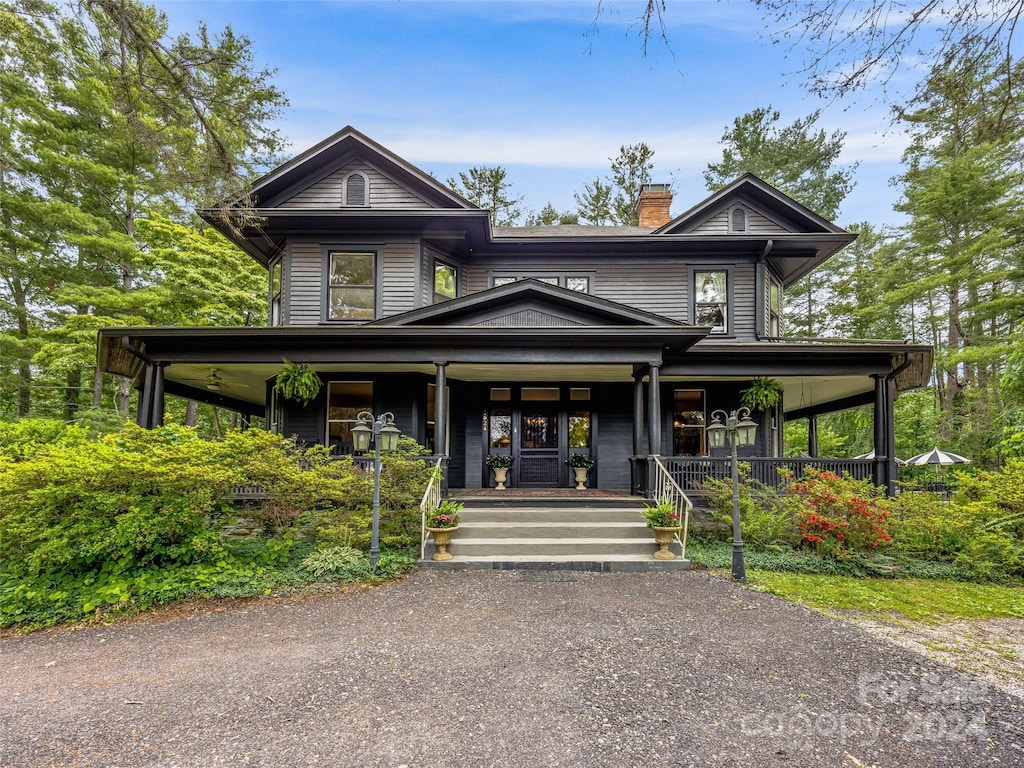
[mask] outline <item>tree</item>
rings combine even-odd
[[[810,79],[808,88],[821,95],[843,96],[874,83],[888,83],[911,53],[916,59],[936,61],[956,56],[968,40],[976,41],[978,53],[1009,58],[1013,49],[1015,31],[1024,8],[1020,0],[958,0],[952,3],[941,0],[868,0],[852,3],[841,0],[753,0],[777,26],[774,38],[791,40],[794,50],[798,45],[806,57],[804,71]]]
[[[448,186],[473,204],[490,212],[491,225],[495,227],[509,227],[517,224],[523,213],[522,206],[523,196],[513,196],[511,192],[512,185],[507,179],[507,171],[501,166],[475,166],[464,172],[459,172],[459,179],[449,177],[446,182]]]
[[[526,226],[549,226],[554,225],[579,224],[579,215],[571,211],[566,211],[560,212],[549,202],[538,212],[534,212],[528,215],[526,221]]]
[[[583,193],[574,193],[574,199],[577,205],[577,215],[580,221],[593,225],[608,225],[613,223],[612,210],[612,186],[595,177],[594,181],[585,185]]]
[[[736,118],[722,135],[723,154],[721,162],[710,163],[704,174],[708,190],[718,191],[746,172],[754,174],[825,218],[835,219],[841,203],[853,186],[853,174],[857,165],[838,168],[837,164],[846,132],[837,130],[830,134],[817,126],[821,111],[816,111],[785,126],[780,126],[781,115],[769,105]],[[788,335],[811,336],[820,335],[829,325],[823,293],[827,288],[827,275],[813,272],[791,288],[787,296],[786,326]]]
[[[618,156],[609,159],[611,166],[611,176],[606,180],[597,179],[586,185],[583,193],[574,193],[579,219],[594,225],[613,224],[624,226],[636,226],[638,222],[637,206],[642,186],[650,182],[654,151],[645,143],[641,142],[633,145],[621,145]]]
[[[267,124],[287,102],[268,81],[270,72],[253,70],[248,41],[227,30],[212,38],[202,25],[195,36],[168,37],[166,17],[140,2],[103,0],[56,5],[36,0],[15,4],[2,0],[0,6],[0,54],[3,58],[0,142],[0,214],[5,222],[0,243],[0,329],[2,349],[17,351],[13,366],[0,356],[0,379],[7,381],[15,367],[20,384],[16,410],[25,415],[33,376],[62,367],[69,397],[77,397],[81,369],[56,366],[52,354],[33,359],[46,328],[59,330],[67,315],[101,315],[126,324],[162,313],[166,322],[180,322],[155,305],[163,297],[153,289],[169,272],[150,261],[137,224],[156,211],[186,222],[192,207],[204,207],[249,176],[280,149],[281,139]],[[128,385],[122,381],[119,407],[127,409]],[[88,355],[70,355],[69,360],[88,360]],[[64,341],[85,337],[74,331]]]

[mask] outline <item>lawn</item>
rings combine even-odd
[[[748,582],[755,588],[813,608],[825,611],[854,611],[878,614],[898,614],[914,621],[933,623],[960,619],[1024,618],[1024,586],[1009,586],[934,579],[895,579],[861,578],[816,574],[800,574],[751,569]]]

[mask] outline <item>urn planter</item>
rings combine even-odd
[[[433,554],[431,559],[435,561],[446,561],[452,559],[453,555],[446,550],[451,542],[452,534],[460,527],[458,526],[443,528],[432,528],[428,527],[427,530],[432,534],[434,542],[437,547],[437,552]]]
[[[672,560],[677,557],[669,548],[674,539],[675,535],[682,531],[682,526],[666,527],[652,526],[655,536],[655,541],[659,548],[653,555],[653,559],[666,560]]]
[[[575,490],[586,490],[586,483],[589,470],[585,467],[572,466],[575,481],[577,484]]]
[[[494,467],[492,470],[494,473],[496,484],[496,490],[502,490],[506,489],[505,483],[507,478],[508,468],[504,467]]]

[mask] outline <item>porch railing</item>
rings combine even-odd
[[[666,501],[673,505],[676,513],[682,521],[682,538],[677,534],[675,538],[680,542],[681,550],[681,557],[685,559],[688,534],[688,528],[689,516],[693,506],[692,502],[673,477],[659,456],[652,456],[654,470],[653,491],[651,497],[658,503]]]
[[[809,469],[839,473],[847,473],[855,479],[872,479],[875,461],[871,459],[790,458],[747,457],[740,459],[740,463],[748,465],[751,479],[776,490],[783,490],[785,483],[779,470],[787,470],[797,480],[803,479]],[[708,479],[731,480],[731,459],[727,457],[666,457],[663,461],[667,471],[681,488],[691,491],[699,491]]]
[[[439,456],[432,469],[430,479],[420,503],[421,519],[421,551],[420,560],[424,559],[425,555],[427,534],[426,525],[426,517],[428,510],[435,509],[439,506],[443,496],[444,456]]]
[[[785,469],[792,473],[794,479],[802,479],[809,469],[834,472],[838,474],[847,473],[855,479],[873,479],[876,461],[872,459],[796,458],[740,457],[740,462],[750,467],[750,477],[764,485],[779,491],[783,490],[784,482],[778,470]],[[713,479],[729,481],[731,477],[731,459],[727,457],[675,457],[661,457],[660,461],[679,487],[691,495],[700,495],[705,481]],[[638,456],[631,459],[633,467],[633,494],[651,497],[652,473],[656,468],[647,469],[648,457]]]

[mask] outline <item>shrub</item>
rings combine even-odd
[[[793,546],[799,542],[801,537],[794,521],[794,504],[772,489],[749,477],[749,464],[741,463],[739,488],[741,529],[744,540],[754,546],[764,548],[777,545]],[[732,479],[710,479],[704,483],[703,488],[715,519],[727,525],[732,524]]]
[[[818,554],[838,557],[873,551],[890,543],[892,539],[886,527],[890,506],[883,489],[872,486],[868,480],[855,480],[847,474],[839,475],[828,471],[808,470],[803,480],[788,480],[786,491],[789,495],[801,503],[794,515],[794,519],[805,543],[811,546]]]
[[[363,567],[364,555],[360,550],[346,546],[329,546],[317,550],[308,555],[301,563],[302,568],[318,578],[324,578],[347,574],[360,571]]]

